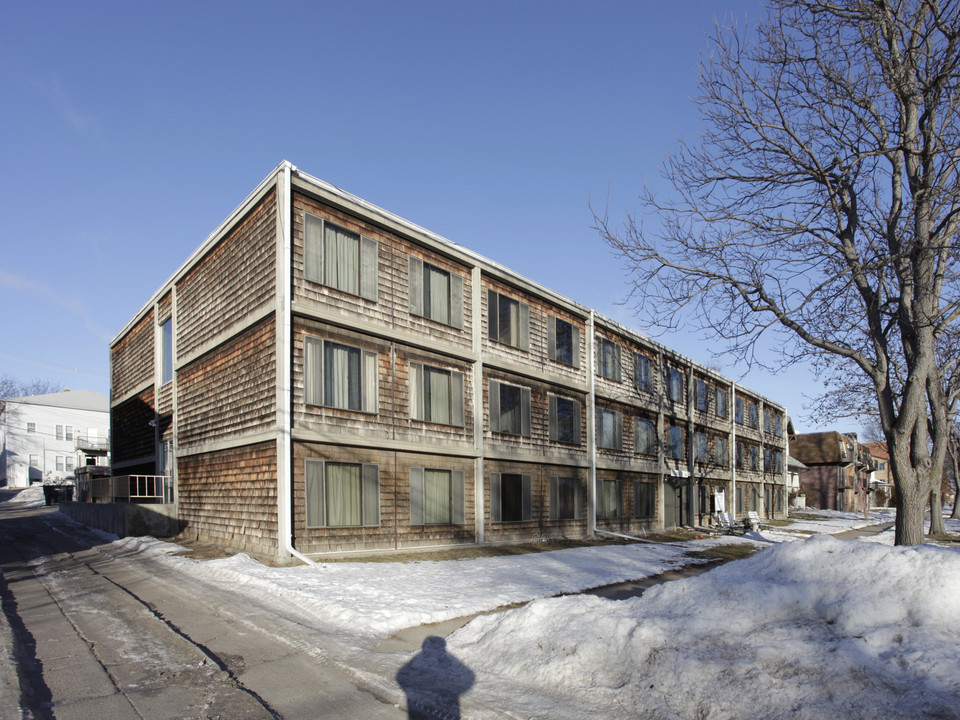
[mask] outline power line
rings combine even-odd
[[[85,371],[75,368],[71,368],[46,361],[24,357],[0,351],[0,356],[14,361],[50,370],[105,379],[109,378],[108,374]]]

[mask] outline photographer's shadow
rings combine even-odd
[[[398,671],[396,680],[407,696],[408,719],[416,720],[460,720],[460,697],[474,685],[475,674],[454,656],[447,652],[445,639],[431,635],[424,640],[420,652]]]

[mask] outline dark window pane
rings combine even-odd
[[[556,404],[557,410],[557,441],[571,443],[575,442],[575,418],[574,401],[566,398],[557,398]]]
[[[500,384],[500,433],[520,435],[522,428],[521,387]]]
[[[573,335],[571,323],[565,321],[561,319],[557,318],[555,327],[556,333],[556,359],[560,362],[564,363],[568,365],[573,365]]]
[[[518,474],[502,474],[500,490],[501,496],[501,521],[507,522],[512,521],[520,521],[523,519],[522,498],[522,476]]]

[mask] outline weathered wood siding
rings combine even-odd
[[[271,190],[257,206],[188,272],[177,284],[177,313],[175,335],[178,358],[183,359],[216,336],[242,323],[247,316],[274,303],[276,287],[276,216],[277,210],[275,192]]]
[[[476,541],[475,532],[473,463],[467,459],[418,453],[391,452],[368,448],[326,445],[317,443],[297,442],[294,446],[293,474],[294,478],[293,507],[293,522],[296,548],[301,552],[349,552],[378,549],[409,548],[443,544],[472,543]],[[308,528],[306,518],[305,463],[307,459],[349,463],[369,463],[377,465],[379,472],[379,524],[375,526],[349,527]],[[410,467],[463,471],[464,477],[464,522],[460,524],[438,525],[412,525],[410,513]]]
[[[266,319],[179,370],[177,380],[179,417],[178,444],[181,449],[207,442],[232,438],[273,428],[276,423],[276,368],[277,356],[275,323],[272,315]]]
[[[293,203],[293,300],[309,312],[324,316],[331,314],[335,316],[352,315],[362,324],[377,328],[424,338],[432,346],[460,353],[468,352],[471,347],[472,320],[470,314],[473,291],[469,269],[440,253],[428,251],[411,239],[399,236],[370,221],[361,219],[302,194],[295,192]],[[305,213],[309,213],[357,234],[374,239],[377,244],[377,300],[368,299],[305,279],[304,270],[304,237]],[[459,328],[415,315],[410,310],[409,260],[412,255],[461,278],[463,327]]]
[[[277,472],[276,443],[269,442],[226,450],[182,457],[178,460],[179,517],[182,532],[189,538],[238,550],[269,555],[277,555]]]
[[[111,349],[111,397],[116,400],[126,396],[154,380],[155,360],[155,338],[154,329],[156,325],[153,312],[149,310]]]

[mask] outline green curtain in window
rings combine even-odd
[[[518,301],[512,299],[501,295],[499,298],[499,329],[500,341],[515,347],[521,347],[521,334],[520,305]]]
[[[427,386],[427,397],[428,419],[432,422],[446,424],[451,424],[450,409],[450,373],[429,368],[424,368]]]
[[[360,370],[361,350],[327,342],[324,349],[325,378],[324,393],[324,401],[327,406],[345,409],[360,410],[361,406]]]
[[[425,265],[424,270],[424,305],[425,315],[431,319],[450,325],[450,275],[443,271]]]
[[[326,223],[324,238],[324,258],[325,284],[355,295],[360,295],[360,240],[358,236]]]
[[[308,527],[318,527],[326,525],[323,510],[323,473],[324,463],[320,461],[311,461],[307,460],[305,467],[306,514]]]
[[[424,474],[424,520],[426,524],[449,524],[451,520],[451,472],[447,470],[435,470],[425,469]]]
[[[361,465],[346,464],[326,463],[326,486],[327,526],[357,526],[362,525]]]

